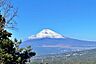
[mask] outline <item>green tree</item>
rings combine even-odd
[[[21,45],[21,40],[19,41],[16,39],[14,39],[14,41],[10,39],[10,38],[12,34],[13,33],[10,33],[6,30],[5,29],[6,25],[7,27],[11,26],[9,27],[13,28],[13,23],[11,22],[14,17],[16,16],[16,12],[12,12],[14,13],[9,17],[8,15],[10,11],[13,7],[11,4],[6,4],[10,2],[7,0],[0,0],[0,7],[1,11],[0,9],[1,13],[3,11],[4,14],[0,14],[0,64],[26,64],[26,62],[29,62],[31,57],[34,56],[35,56],[36,53],[34,52],[32,52],[32,50],[30,46],[29,46],[25,48],[19,48],[20,43]]]
[[[1,14],[0,16],[0,63],[3,64],[26,64],[26,63],[28,60],[29,59],[36,54],[35,53],[34,51],[33,53],[30,46],[25,48],[19,48],[19,46],[21,43],[21,41],[19,41],[16,39],[15,38],[13,42],[10,38],[12,34],[8,32],[6,32],[8,31],[4,29],[5,23],[6,22],[4,16],[3,18]]]

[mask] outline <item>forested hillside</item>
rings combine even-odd
[[[92,50],[81,51],[73,52],[64,53],[60,54],[50,55],[38,57],[34,59],[31,63],[32,64],[96,64],[96,49],[92,49]]]

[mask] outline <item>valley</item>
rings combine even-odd
[[[50,55],[40,56],[33,59],[32,60],[31,64],[96,64],[96,49],[92,49],[90,50],[81,51],[69,52],[60,54]]]

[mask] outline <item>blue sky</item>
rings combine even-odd
[[[23,40],[31,35],[38,33],[40,31],[45,28],[49,28],[59,33],[64,35],[64,36],[78,39],[83,40],[92,40],[96,41],[96,0],[14,0],[13,2],[15,7],[19,8],[18,9],[18,16],[14,19],[16,20],[18,24],[17,24],[16,28],[19,28],[16,30],[11,32],[13,32],[13,37],[15,37],[19,39],[23,39]]]

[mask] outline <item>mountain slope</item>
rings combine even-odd
[[[36,54],[42,55],[51,54],[60,53],[74,51],[75,51],[79,50],[77,51],[82,50],[91,49],[96,48],[96,42],[86,41],[79,40],[70,38],[63,39],[49,38],[42,38],[40,39],[31,39],[26,41],[21,44],[22,47],[25,46],[31,45],[33,50],[34,50],[38,53]]]
[[[43,29],[43,30],[38,33],[38,34],[30,36],[29,39],[33,39],[42,38],[63,38],[65,37],[61,35],[52,30],[48,29]]]
[[[91,41],[87,41],[79,40],[71,38],[64,37],[64,36],[57,33],[49,29],[45,29],[43,30],[37,34],[36,33],[35,37],[32,36],[27,40],[22,43],[20,47],[30,46],[28,45],[32,46],[32,48],[35,52],[36,50],[37,55],[41,55],[54,54],[68,52],[73,51],[77,51],[89,49],[93,49],[96,48],[96,42]]]

